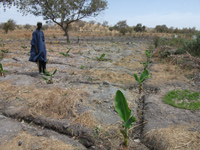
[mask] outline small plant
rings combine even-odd
[[[149,49],[150,50],[145,50],[145,53],[147,58],[146,62],[142,62],[139,64],[143,64],[144,68],[145,71],[147,69],[149,64],[152,63],[151,57],[152,55],[151,54],[152,50],[151,45]]]
[[[4,49],[6,50],[1,50],[2,53],[8,53],[9,52],[8,49]]]
[[[83,65],[81,65],[80,69],[84,69],[85,66]]]
[[[5,73],[8,71],[3,70],[3,67],[1,63],[0,64],[0,75],[5,77]]]
[[[151,75],[149,75],[149,73],[147,69],[145,70],[144,70],[140,76],[140,78],[138,78],[137,74],[134,74],[135,81],[136,80],[139,84],[139,93],[140,95],[143,89],[142,88],[143,82],[147,79],[151,77]]]
[[[4,58],[4,54],[9,52],[8,49],[2,49],[1,52],[1,59],[3,59]],[[1,44],[0,42],[0,47],[4,47],[6,45],[3,43]]]
[[[163,101],[163,102],[170,105],[178,108],[194,110],[200,110],[200,105],[199,94],[198,92],[194,92],[192,93],[191,91],[187,90],[174,90],[169,92],[164,96]]]
[[[145,71],[148,67],[149,63],[147,62],[141,62],[140,65],[141,63],[144,67],[144,69]],[[150,64],[152,62],[151,60]]]
[[[81,51],[78,51],[77,55],[78,54],[82,55],[83,53]]]
[[[133,124],[136,120],[134,116],[131,116],[131,111],[128,106],[127,103],[127,102],[124,95],[123,94],[119,89],[116,93],[115,100],[115,108],[118,113],[120,117],[124,122],[122,126],[123,128],[123,129],[119,131],[121,132],[124,138],[124,145],[128,147],[128,131],[133,125]]]
[[[89,76],[87,80],[89,81],[93,81],[94,80],[90,77]]]
[[[45,73],[44,74],[45,76],[49,76],[51,78],[48,79],[42,76],[43,79],[47,81],[45,82],[48,84],[53,84],[53,77],[57,71],[57,69],[55,70],[54,71],[51,75],[45,68]]]
[[[27,46],[23,43],[20,44],[22,44],[21,47],[22,48],[25,50],[26,50]]]
[[[5,43],[0,43],[0,47],[4,47],[5,45]]]
[[[104,52],[100,57],[96,57],[97,60],[100,61],[104,61],[105,59],[104,60],[105,54]]]
[[[60,54],[66,57],[70,56],[69,55],[69,53],[72,48],[68,48],[67,46],[68,51],[66,53],[60,52]]]
[[[6,50],[1,50],[1,59],[3,59],[5,55],[5,53],[8,53],[9,52],[8,49],[4,49]]]
[[[100,131],[99,125],[98,127],[97,125],[94,129],[94,133],[95,137],[97,137]]]
[[[149,50],[145,50],[145,53],[147,57],[147,61],[149,61],[151,59],[151,55],[152,49],[150,45]]]

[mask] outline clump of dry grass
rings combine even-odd
[[[156,129],[154,129],[146,133],[144,137],[145,140],[144,140],[150,147],[154,147],[155,150],[194,150],[198,150],[200,147],[200,131],[189,131],[189,129],[190,127],[184,125],[181,125],[177,126],[172,126],[168,128]]]
[[[91,113],[93,112],[89,111],[86,111],[88,112],[85,112],[79,116],[76,117],[72,122],[72,124],[74,124],[78,123],[82,125],[86,125],[88,127],[94,128],[97,124],[97,123],[94,119],[94,118]]]
[[[29,150],[33,149],[42,150],[50,150],[48,149],[55,150],[74,150],[76,147],[73,146],[65,143],[56,139],[43,137],[39,137],[33,136],[24,132],[23,132],[16,137],[4,144],[0,145],[0,149],[3,150]],[[22,141],[22,145],[20,146],[18,146],[18,142],[21,141]]]
[[[112,83],[128,84],[134,82],[135,82],[134,79],[134,77],[130,75],[125,73],[117,72],[106,70],[107,71],[103,70],[98,70],[100,69],[96,70],[96,68],[93,72],[92,70],[93,74],[92,72],[93,77],[97,78],[98,80],[111,82]]]
[[[163,84],[167,82],[174,82],[175,80],[187,82],[188,80],[184,75],[185,72],[178,66],[171,64],[154,64],[151,69],[154,71],[150,71],[151,75],[152,75],[151,80],[148,80],[148,83],[151,84],[158,85]]]
[[[38,115],[43,115],[47,117],[54,117],[59,119],[68,118],[66,119],[71,119],[77,116],[76,112],[75,111],[75,106],[76,102],[80,99],[83,99],[85,93],[82,91],[78,89],[71,89],[63,90],[59,88],[53,88],[55,89],[47,90],[41,93],[41,89],[38,89],[33,91],[35,94],[35,99],[33,100],[34,99],[31,100],[29,105],[31,106],[30,111],[33,115],[35,113]]]

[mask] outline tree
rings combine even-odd
[[[24,28],[28,30],[29,28],[30,30],[31,26],[30,24],[26,24],[25,23]]]
[[[139,23],[134,27],[134,31],[137,32],[142,32],[142,25],[143,24]]]
[[[91,26],[94,25],[96,21],[92,20],[87,23]]]
[[[167,33],[168,31],[168,27],[165,25],[157,25],[155,28],[156,31],[162,33]]]
[[[102,26],[106,27],[107,25],[108,27],[108,21],[104,21],[102,24]]]
[[[3,6],[5,11],[6,7],[11,7],[11,6],[14,2],[14,0],[0,0],[0,2]]]
[[[9,30],[12,31],[15,29],[16,24],[14,20],[10,19],[8,21],[3,24],[3,29],[5,32],[7,34]]]
[[[142,25],[143,24],[139,23],[134,27],[134,31],[137,32],[145,32],[146,26],[142,26]]]
[[[72,23],[88,17],[95,17],[98,15],[107,8],[107,1],[105,0],[18,0],[20,1],[18,4],[20,11],[24,14],[30,13],[36,16],[43,16],[43,19],[49,21],[56,23],[57,25],[61,27],[67,37],[67,42],[69,42],[69,36],[68,32],[69,26]]]
[[[124,21],[120,21],[115,25],[114,25],[113,29],[117,30],[124,35],[128,32],[127,27],[128,29],[128,26],[126,22],[126,20],[122,20]]]

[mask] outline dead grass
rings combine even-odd
[[[142,64],[139,63],[144,61],[141,55],[138,54],[137,56],[133,55],[132,55],[125,57],[122,58],[114,63],[114,65],[119,66],[125,67],[131,69],[137,70],[141,70],[143,68]],[[139,61],[132,60],[135,59]]]
[[[134,77],[128,74],[124,73],[120,73],[106,70],[98,70],[96,69],[92,71],[92,77],[93,75],[96,79],[97,77],[97,80],[103,81],[107,81],[113,83],[127,84],[134,83],[135,81]]]
[[[76,147],[73,146],[65,143],[56,139],[43,137],[39,137],[33,136],[29,134],[25,133],[27,132],[22,132],[16,137],[6,143],[2,145],[0,145],[0,149],[3,150],[33,150],[31,149],[38,150],[67,150],[74,150]],[[18,146],[18,142],[21,141],[22,141],[22,145],[20,146]]]
[[[82,91],[78,89],[69,89],[63,90],[59,88],[55,88],[47,90],[41,89],[36,89],[30,93],[32,93],[32,96],[30,97],[30,105],[29,103],[30,107],[31,105],[30,112],[34,114],[35,113],[39,115],[61,119],[65,118],[70,119],[77,117],[77,115],[75,111],[75,105],[78,100],[79,102],[79,99],[84,99],[84,97],[85,93]],[[33,96],[34,94],[34,97],[32,97]]]
[[[200,149],[200,131],[189,131],[189,129],[190,127],[182,125],[178,125],[180,126],[172,126],[168,128],[158,129],[154,129],[150,131],[145,134],[145,141],[151,145],[157,150],[198,150]]]
[[[152,77],[151,76],[151,80],[148,80],[148,83],[156,85],[160,85],[168,82],[169,84],[169,82],[180,81],[189,82],[189,81],[184,75],[184,73],[178,66],[170,64],[154,64],[152,68],[151,69],[150,73]]]
[[[79,116],[75,118],[72,122],[72,124],[74,124],[78,123],[82,125],[86,125],[87,127],[94,128],[97,124],[97,123],[92,115],[92,112],[90,111],[86,111],[88,112],[85,112]]]

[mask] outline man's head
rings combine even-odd
[[[37,28],[40,30],[42,27],[42,22],[37,22]]]

